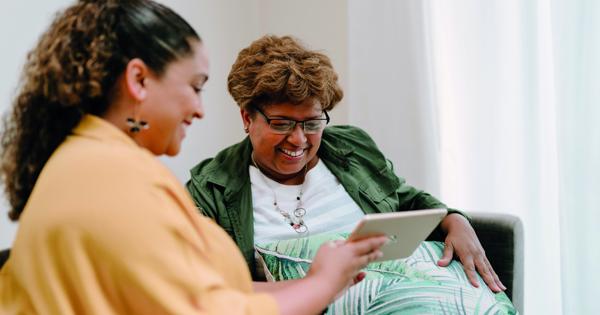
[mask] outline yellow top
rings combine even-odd
[[[211,220],[200,216],[184,188],[156,158],[111,124],[97,117],[86,116],[54,153],[42,171],[21,217],[18,232],[8,261],[0,273],[0,314],[277,314],[279,309],[270,295],[253,293],[250,275],[242,255],[227,234]]]

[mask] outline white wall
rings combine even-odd
[[[276,35],[292,35],[298,38],[311,49],[321,51],[331,58],[334,67],[338,74],[342,88],[347,92],[348,72],[348,20],[347,9],[348,5],[346,0],[305,0],[301,1],[287,0],[259,0],[259,34],[272,33]],[[349,112],[347,93],[342,100],[331,113],[332,124],[347,124]]]
[[[206,116],[203,120],[194,124],[185,141],[181,152],[176,158],[163,158],[164,162],[172,169],[181,181],[186,181],[189,177],[189,169],[201,160],[214,155],[218,150],[241,140],[244,136],[238,108],[227,92],[227,75],[239,51],[264,34],[293,35],[299,38],[310,48],[323,51],[330,57],[341,78],[342,87],[346,90],[347,64],[347,6],[345,0],[322,1],[318,0],[295,1],[291,0],[215,0],[209,1],[171,0],[161,1],[182,14],[193,25],[208,46],[211,63],[211,71],[204,98]],[[347,106],[343,100],[331,115],[333,124],[344,124],[348,122]]]
[[[439,177],[437,114],[428,106],[433,99],[429,89],[430,71],[427,67],[428,50],[425,34],[421,0],[385,1],[372,2],[356,0],[350,1],[348,6],[349,18],[348,34],[349,85],[348,98],[350,123],[366,130],[373,138],[387,158],[393,162],[396,173],[407,180],[410,185],[423,189],[437,196],[440,192]]]
[[[293,0],[161,0],[178,12],[191,23],[203,39],[209,51],[211,72],[204,96],[206,117],[191,127],[179,156],[175,158],[161,158],[174,172],[182,182],[188,179],[189,169],[202,159],[212,156],[219,150],[242,139],[244,135],[238,108],[226,91],[226,77],[238,51],[262,35],[268,33],[280,35],[291,34],[303,40],[309,47],[323,51],[329,55],[341,78],[342,87],[346,88],[347,74],[347,6],[345,0],[322,1],[318,0],[297,1]],[[50,22],[54,12],[72,2],[65,0],[49,0],[43,1],[23,0],[18,2],[8,1],[0,3],[0,42],[4,43],[0,57],[0,111],[5,112],[9,107],[17,82],[17,78],[27,52],[32,48],[38,37]],[[15,234],[17,224],[9,223],[4,198],[0,198],[0,248],[10,247]],[[343,102],[332,113],[333,123],[343,124],[348,122],[347,106]]]
[[[0,110],[3,114],[9,108],[14,94],[21,68],[23,64],[28,50],[33,46],[37,39],[50,22],[53,14],[57,9],[65,6],[71,1],[63,0],[48,0],[41,2],[35,1],[4,1],[0,3],[0,40],[2,47],[0,54]],[[8,207],[5,197],[0,196],[0,249],[10,246],[16,230],[17,225],[10,222],[7,217]]]

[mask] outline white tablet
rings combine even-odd
[[[436,227],[447,214],[447,209],[428,209],[424,210],[416,210],[388,213],[366,214],[355,228],[347,240],[354,240],[375,235],[387,235],[390,241],[382,246],[383,257],[375,261],[383,261],[395,259],[405,258],[411,255],[416,249]]]

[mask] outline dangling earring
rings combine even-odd
[[[145,121],[141,120],[137,120],[133,118],[127,118],[127,125],[131,128],[128,130],[132,133],[138,133],[143,130],[147,129],[151,126]]]
[[[140,105],[139,103],[134,106],[133,111],[133,117],[129,117],[126,119],[127,125],[129,128],[130,133],[135,134],[140,132],[140,131],[148,129],[150,127],[149,123],[145,121],[140,119],[136,119],[138,110],[138,109]]]

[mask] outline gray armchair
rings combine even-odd
[[[506,293],[513,303],[516,309],[521,313],[523,312],[523,231],[522,223],[519,218],[515,216],[506,214],[478,212],[466,212],[471,218],[471,223],[479,239],[492,266],[502,282],[507,288]],[[435,229],[426,240],[435,241],[444,241],[444,236],[440,229]]]
[[[523,296],[523,282],[524,252],[523,247],[524,239],[522,222],[518,217],[506,214],[488,213],[470,212],[471,222],[477,234],[489,260],[502,282],[507,288],[506,293],[511,300],[518,311],[522,314],[524,305]]]

